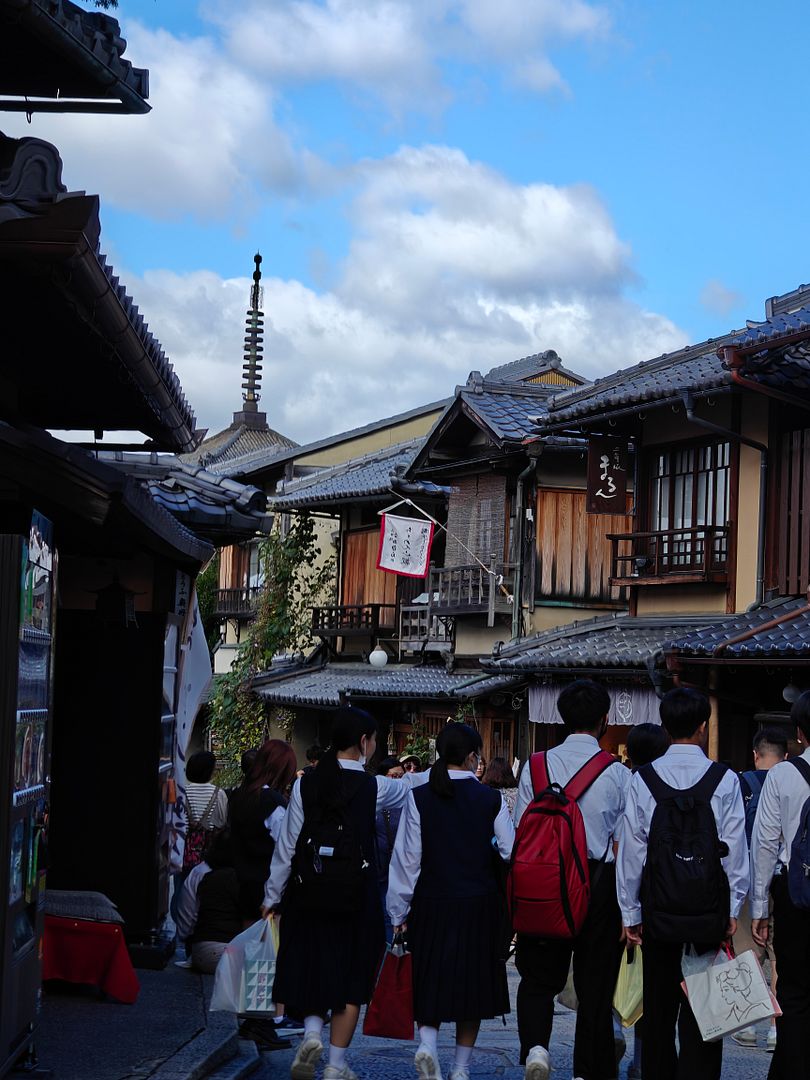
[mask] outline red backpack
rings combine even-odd
[[[618,760],[607,751],[600,750],[581,767],[564,788],[549,781],[545,752],[532,754],[529,764],[535,800],[526,808],[518,826],[510,864],[507,891],[514,932],[548,938],[572,938],[578,935],[586,918],[590,896],[590,884],[585,826],[577,801],[605,769]]]

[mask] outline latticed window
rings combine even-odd
[[[730,445],[727,441],[698,445],[684,446],[654,455],[650,465],[649,527],[651,531],[669,531],[673,535],[660,543],[659,554],[665,555],[669,566],[673,568],[690,566],[701,559],[705,535],[693,531],[703,526],[723,526],[727,524],[729,504]],[[716,536],[713,541],[715,558],[725,558],[725,539]]]

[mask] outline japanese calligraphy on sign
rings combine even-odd
[[[627,487],[627,445],[625,440],[602,437],[594,437],[589,440],[586,507],[588,513],[616,514],[625,512]]]
[[[377,564],[378,569],[406,576],[421,578],[427,575],[434,529],[433,521],[395,516],[390,514],[383,514]]]

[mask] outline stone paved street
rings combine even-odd
[[[501,1077],[505,1080],[521,1080],[524,1071],[518,1067],[518,1049],[514,1011],[506,1020],[506,1028],[500,1019],[483,1023],[471,1070],[471,1078]],[[361,1080],[414,1080],[413,1064],[414,1045],[357,1036],[347,1060]],[[765,1080],[772,1056],[764,1050],[768,1024],[760,1029],[760,1049],[744,1049],[727,1038],[724,1047],[723,1080]],[[552,1048],[553,1080],[569,1080],[572,1076],[572,1054],[575,1014],[558,1005],[555,1015]],[[255,1080],[286,1080],[294,1050],[262,1054],[262,1069],[254,1074]],[[440,1031],[440,1057],[443,1073],[447,1077],[452,1059],[452,1027]],[[620,1079],[624,1080],[632,1054],[632,1034],[628,1034],[628,1050],[620,1069]],[[510,965],[510,996],[514,1006],[517,977],[514,967]]]

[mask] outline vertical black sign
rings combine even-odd
[[[592,437],[589,441],[587,481],[587,512],[599,514],[624,514],[626,510],[627,476],[627,444],[625,440],[602,437]]]

